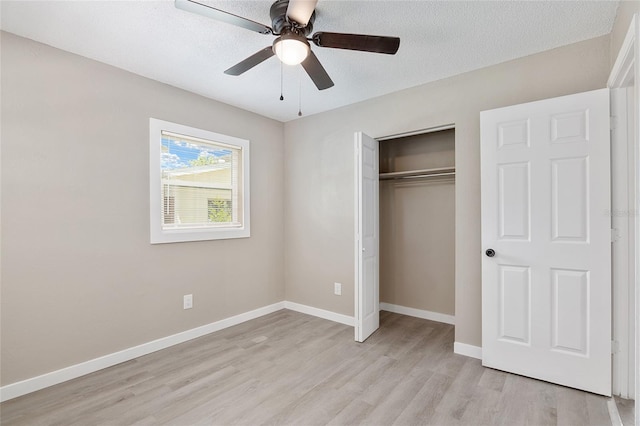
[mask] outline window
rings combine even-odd
[[[249,141],[151,118],[150,123],[150,205],[151,243],[165,243],[249,237]]]

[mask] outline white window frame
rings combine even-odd
[[[151,117],[149,122],[150,182],[150,243],[154,244],[227,239],[250,237],[250,141],[188,126],[152,118]],[[163,131],[200,139],[234,146],[242,150],[242,188],[243,205],[241,226],[196,227],[184,229],[163,229],[162,208],[163,199],[162,188],[161,151],[162,135]]]

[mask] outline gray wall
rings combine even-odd
[[[1,365],[3,385],[25,379],[284,300],[283,269],[283,127],[281,123],[7,33],[2,33],[1,81],[2,85],[2,170]],[[153,117],[251,140],[251,239],[153,245],[149,244],[149,186],[148,119]],[[194,294],[194,309],[182,310],[182,295]]]
[[[354,178],[353,133],[359,131],[378,137],[455,123],[456,196],[455,289],[456,341],[481,346],[480,152],[479,141],[479,112],[488,109],[585,91],[605,87],[609,71],[609,36],[604,36],[406,90],[285,124],[285,279],[287,300],[353,316],[353,296],[353,182]],[[344,283],[342,296],[333,296],[333,281]]]
[[[610,35],[611,39],[610,50],[610,64],[613,65],[627,33],[633,15],[637,13],[640,14],[640,1],[635,0],[631,1],[621,1],[618,8],[615,21]]]

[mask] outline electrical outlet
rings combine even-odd
[[[334,283],[334,294],[337,295],[341,295],[342,291],[342,285],[343,284],[335,282],[337,283]]]
[[[191,309],[193,306],[193,294],[183,295],[183,309]]]

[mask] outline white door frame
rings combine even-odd
[[[358,330],[358,319],[360,311],[359,282],[359,257],[361,250],[358,240],[359,236],[359,225],[356,218],[356,222],[354,230],[355,252],[354,256],[355,268],[354,297],[354,329],[356,342],[358,342],[360,330]],[[444,130],[455,129],[455,124],[448,124],[440,126],[395,134],[379,137],[372,137],[378,144],[378,149],[381,141],[423,134],[431,133]],[[355,215],[359,214],[360,203],[358,189],[357,187],[354,188],[355,196]],[[357,185],[359,173],[359,160],[356,156],[354,165],[356,180],[355,184]],[[378,254],[376,267],[379,269],[380,258]]]
[[[629,328],[635,328],[635,398],[638,402],[640,383],[639,375],[640,371],[640,281],[639,277],[640,263],[640,185],[634,183],[640,182],[640,54],[640,23],[637,13],[632,20],[623,43],[611,72],[607,85],[612,90],[629,87],[631,80],[633,89],[631,104],[636,114],[626,114],[630,121],[628,129],[632,129],[632,135],[628,136],[630,145],[634,152],[634,160],[628,163],[629,167],[625,176],[620,177],[626,180],[628,184],[635,185],[635,200],[626,200],[631,208],[628,212],[628,218],[635,228],[635,237],[632,243],[635,253],[633,261],[635,269],[627,265],[627,271],[635,271],[635,280],[624,280],[625,272],[619,270],[614,274],[613,281],[614,291],[624,294],[635,293],[635,318],[632,318],[628,308],[616,313],[620,329],[614,328],[614,339],[620,342],[620,347],[631,349],[628,336]],[[617,365],[614,370],[614,377],[631,373],[626,365]],[[640,426],[640,418],[638,410],[636,410],[635,425]],[[620,387],[620,383],[614,384],[614,388]]]

